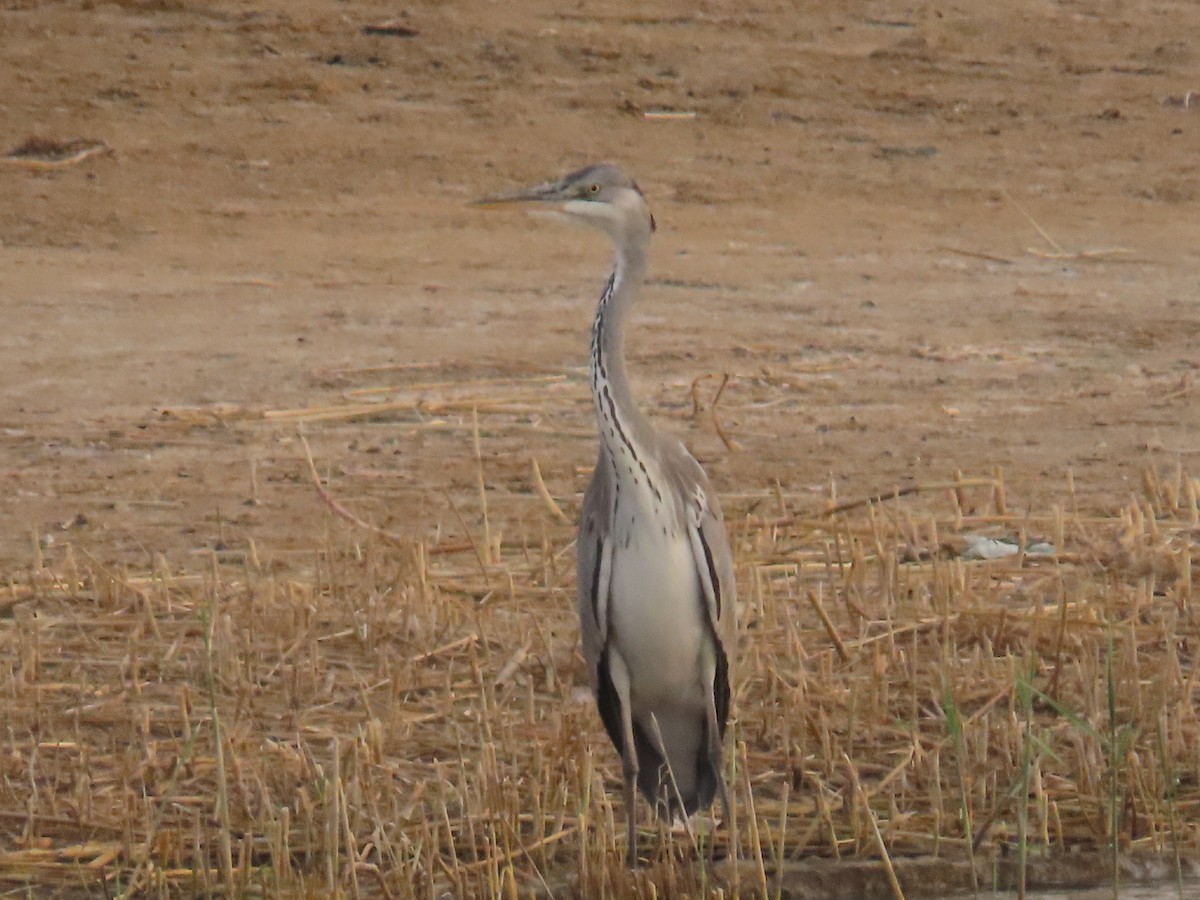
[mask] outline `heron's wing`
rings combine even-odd
[[[577,593],[583,651],[592,683],[595,688],[599,661],[607,639],[608,602],[612,568],[612,544],[609,518],[611,483],[611,467],[601,454],[583,501],[576,549],[577,557]]]
[[[736,589],[733,559],[719,501],[700,465],[681,445],[674,465],[670,467],[675,474],[675,494],[682,499],[688,530],[710,624],[721,651],[730,659],[734,656],[736,637]]]
[[[724,653],[732,658],[736,634],[736,588],[732,555],[718,499],[708,490],[698,489],[689,510],[689,532],[711,625]]]
[[[681,473],[680,494],[684,501],[688,532],[714,644],[715,655],[712,688],[713,711],[715,715],[719,737],[723,739],[729,710],[731,691],[731,671],[736,649],[736,589],[733,560],[719,502],[699,464],[683,450],[687,460],[675,470]]]

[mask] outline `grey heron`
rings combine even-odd
[[[639,186],[614,165],[590,166],[555,181],[484,199],[482,203],[526,202],[556,204],[561,215],[605,231],[616,247],[615,265],[597,305],[590,341],[590,384],[600,441],[598,461],[583,500],[577,543],[577,591],[583,650],[602,722],[622,760],[630,865],[637,863],[635,784],[661,818],[671,819],[707,809],[719,795],[727,821],[730,816],[729,798],[723,775],[722,746],[729,711],[731,667],[736,637],[736,591],[732,556],[718,501],[701,466],[678,439],[659,432],[634,403],[623,350],[627,315],[642,291],[654,221]]]

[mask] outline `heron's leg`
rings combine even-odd
[[[637,853],[636,804],[636,782],[638,774],[638,767],[635,755],[630,762],[628,756],[623,765],[624,789],[624,798],[627,814],[627,863],[631,868],[636,867],[638,858]],[[632,729],[630,721],[627,716],[626,723],[626,740],[627,746],[632,746]]]
[[[637,864],[636,819],[636,785],[639,767],[634,739],[630,691],[630,678],[626,664],[620,654],[610,647],[608,651],[610,678],[620,706],[622,745],[619,749],[623,764],[624,798],[627,815],[627,863],[632,868]]]

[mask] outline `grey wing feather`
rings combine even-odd
[[[599,660],[607,639],[607,613],[608,589],[611,579],[611,545],[607,512],[610,502],[611,470],[602,453],[583,499],[576,550],[577,558],[577,595],[583,652],[594,689]]]
[[[735,655],[736,645],[736,584],[732,554],[719,502],[716,496],[709,489],[699,520],[699,529],[705,546],[709,549],[719,585],[719,603],[717,621],[711,623],[731,664]]]
[[[709,613],[710,623],[723,651],[732,663],[736,648],[736,585],[732,554],[719,501],[700,465],[682,445],[678,444],[669,470],[674,473],[674,493],[683,503],[682,516],[693,536],[694,554]]]

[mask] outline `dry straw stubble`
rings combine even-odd
[[[631,874],[623,865],[619,766],[598,725],[577,654],[568,525],[547,515],[539,539],[485,537],[481,517],[464,522],[479,546],[389,545],[360,530],[333,530],[308,576],[287,578],[214,560],[199,574],[125,573],[94,564],[15,577],[0,597],[6,732],[0,793],[0,880],[68,891],[139,891],[166,896],[212,892],[406,896],[649,895],[781,891],[859,878],[864,897],[955,887],[984,886],[1040,877],[1044,860],[1074,859],[1077,879],[1112,879],[1110,847],[1122,872],[1146,856],[1185,867],[1196,850],[1200,771],[1195,672],[1196,481],[1148,473],[1143,493],[1112,517],[1074,515],[1070,495],[1043,516],[964,512],[963,499],[989,489],[967,486],[850,508],[833,516],[759,518],[730,509],[744,601],[733,736],[740,871],[728,866],[730,829],[702,830],[700,857],[681,835],[642,835],[648,866]],[[1058,555],[966,562],[945,549],[968,532],[1049,536]]]

